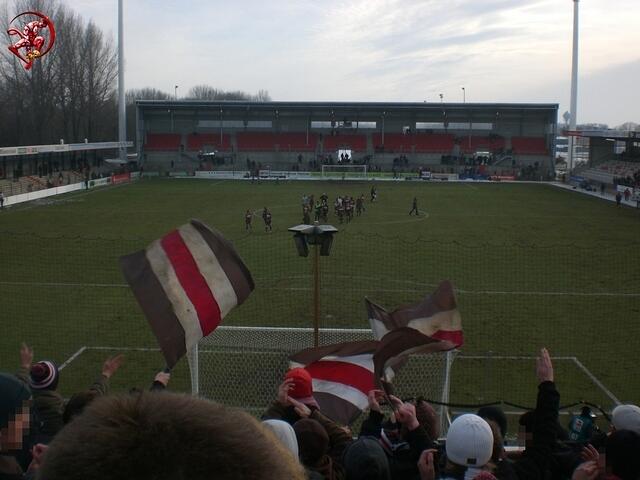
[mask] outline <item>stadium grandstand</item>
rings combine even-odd
[[[86,142],[75,144],[65,144],[7,147],[0,148],[0,190],[5,197],[14,196],[51,188],[97,179],[109,175],[115,171],[135,166],[135,155],[130,156],[130,165],[123,165],[121,161],[116,159],[119,142],[108,142],[92,143]],[[131,147],[133,142],[128,142],[126,146]]]
[[[572,172],[572,182],[593,182],[607,186],[623,185],[632,187],[640,185],[640,132],[631,131],[627,132],[612,130],[597,130],[595,131],[578,131],[566,133],[577,138],[577,146],[587,151],[586,161]]]
[[[395,167],[411,172],[423,167],[455,173],[476,173],[519,176],[525,170],[536,180],[552,178],[554,171],[555,144],[558,104],[393,103],[323,102],[255,102],[149,101],[136,101],[137,115],[137,152],[146,170],[185,171],[224,169],[243,169],[247,159],[274,170],[319,170],[321,165],[343,163],[340,152],[348,153],[348,163],[367,165],[371,170],[390,171]]]

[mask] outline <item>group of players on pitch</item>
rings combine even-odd
[[[337,196],[333,204],[334,212],[340,224],[352,222],[355,210],[355,216],[360,216],[366,211],[364,194],[356,198],[348,195]],[[303,224],[311,224],[311,217],[314,216],[315,221],[322,222],[328,222],[329,210],[329,198],[327,194],[323,193],[316,202],[313,194],[309,195],[303,194],[301,202],[302,208]],[[272,232],[272,214],[265,205],[262,211],[262,217],[265,227],[265,232]],[[249,208],[245,214],[245,231],[249,232],[252,231],[252,225],[253,213]],[[412,208],[408,215],[419,215],[417,204],[417,198],[413,197]],[[373,203],[377,200],[377,190],[375,186],[372,186],[370,192],[370,202]]]

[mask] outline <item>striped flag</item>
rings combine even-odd
[[[155,241],[146,249],[120,258],[121,267],[125,278],[149,322],[167,362],[167,367],[172,368],[182,356],[217,327],[230,310],[245,301],[254,288],[254,283],[250,273],[232,245],[217,231],[208,227],[198,220],[191,221]]]
[[[432,295],[428,295],[421,301],[415,304],[402,306],[391,312],[365,298],[370,324],[376,339],[381,339],[389,332],[401,327],[411,327],[430,337],[451,342],[457,347],[462,346],[464,342],[461,319],[452,283],[448,280],[441,283]]]
[[[412,354],[427,354],[447,351],[456,348],[455,344],[430,337],[410,327],[401,327],[395,329],[384,336],[380,342],[373,356],[374,370],[374,374],[377,384],[386,390],[385,382],[391,382],[392,378],[388,374],[399,367]]]
[[[369,391],[375,388],[374,375],[373,355],[378,345],[379,341],[369,341],[349,342],[306,349],[290,356],[291,367],[303,367],[311,374],[313,387],[313,394],[323,414],[336,421],[345,425],[351,424],[368,405],[367,395]]]

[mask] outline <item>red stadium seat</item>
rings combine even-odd
[[[325,135],[323,142],[324,151],[325,153],[338,151],[340,149],[348,149],[360,152],[365,152],[367,148],[367,140],[365,135],[347,134],[345,135]]]
[[[176,151],[180,148],[181,135],[177,134],[170,134],[148,133],[147,136],[147,140],[144,149],[150,151]]]
[[[513,137],[511,141],[512,145],[512,149],[514,153],[525,154],[539,154],[543,155],[548,153],[545,141],[545,139],[540,137]]]
[[[375,149],[380,149],[384,147],[384,151],[389,152],[395,152],[402,153],[411,152],[414,144],[414,136],[410,134],[394,133],[385,133],[384,138],[384,146],[383,144],[382,133],[377,133],[373,135],[373,144]]]
[[[187,137],[187,150],[192,151],[209,151],[213,150],[218,151],[227,151],[231,150],[231,146],[230,135],[226,134],[221,135],[217,133],[207,133],[205,134],[192,134]]]
[[[422,153],[441,153],[450,154],[453,148],[455,136],[452,134],[417,134],[414,136],[415,144],[415,151]]]

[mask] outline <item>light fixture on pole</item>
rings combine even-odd
[[[460,87],[462,88],[463,96],[463,103],[466,103],[466,92],[465,87]]]
[[[175,85],[174,90],[174,97],[176,101],[178,99],[177,95],[178,85]]]
[[[313,305],[314,319],[314,345],[316,348],[319,344],[320,291],[320,271],[319,256],[329,256],[333,240],[333,236],[339,230],[330,225],[319,225],[317,221],[312,225],[302,224],[287,229],[294,233],[294,240],[299,256],[307,257],[309,253],[308,245],[314,245],[313,277],[314,285]]]
[[[441,102],[442,104],[443,102],[443,98],[444,96],[441,92],[439,95]]]

